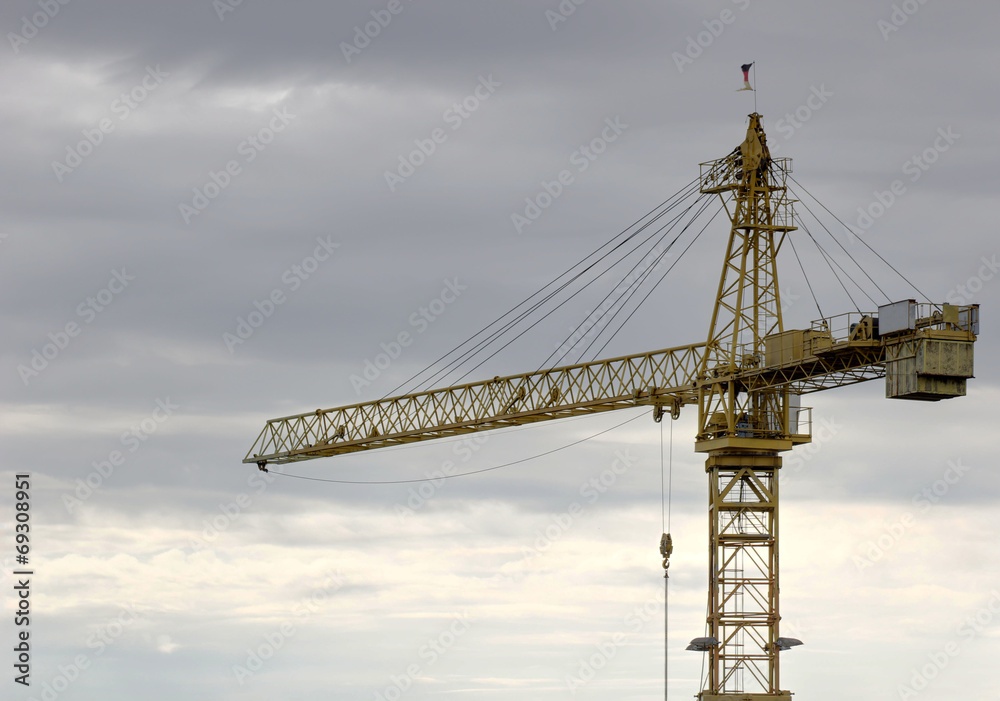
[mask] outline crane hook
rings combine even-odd
[[[663,559],[662,565],[665,572],[664,577],[668,579],[669,559],[673,551],[673,547],[671,535],[667,533],[661,535],[660,548],[660,552]]]

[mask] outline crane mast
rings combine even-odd
[[[779,652],[784,642],[779,635],[778,525],[778,474],[782,460],[778,453],[810,439],[797,431],[797,413],[791,414],[788,387],[747,388],[739,379],[740,371],[762,366],[768,337],[783,332],[776,257],[786,234],[796,229],[786,183],[790,159],[771,159],[759,115],[753,113],[744,142],[727,157],[702,165],[701,192],[720,195],[732,224],[706,347],[698,377],[699,430],[694,450],[707,453],[706,468],[709,478],[709,566],[708,637],[691,647],[709,652],[708,688],[701,693],[703,701],[739,697],[744,700],[763,698],[791,698],[779,685]]]
[[[800,406],[800,395],[884,377],[886,397],[930,401],[962,396],[973,373],[973,345],[979,332],[978,305],[922,304],[907,299],[867,312],[850,312],[814,321],[809,329],[784,329],[776,259],[786,236],[795,230],[793,204],[786,185],[791,159],[771,157],[759,113],[752,113],[744,142],[723,158],[701,164],[700,191],[720,196],[731,222],[730,233],[706,342],[419,392],[269,420],[242,461],[267,471],[267,464],[281,464],[628,407],[651,406],[657,422],[666,412],[676,419],[686,404],[699,407],[695,451],[705,453],[709,488],[708,635],[694,639],[688,649],[707,652],[710,663],[700,701],[790,699],[791,693],[780,688],[780,653],[802,642],[780,636],[778,520],[780,453],[811,441],[811,409]],[[665,559],[673,545],[669,535],[664,533],[660,547]]]

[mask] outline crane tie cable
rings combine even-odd
[[[789,178],[796,184],[839,223],[853,236],[858,240],[875,255],[886,265],[927,301],[930,302],[930,298],[918,288],[907,278],[893,266],[863,238],[846,224],[838,217],[822,202],[793,177],[789,174]]]
[[[462,473],[416,479],[398,480],[344,480],[310,477],[283,472],[269,471],[269,473],[304,480],[342,484],[358,484],[373,485],[406,484],[440,480],[479,474],[520,464],[564,450],[602,435],[644,417],[645,412],[609,428],[563,446],[525,458],[498,465]]]
[[[662,233],[649,251],[645,253],[605,296],[592,312],[581,321],[539,367],[551,366],[550,362],[560,349],[566,348],[552,364],[561,364],[563,360],[583,339],[585,335],[580,332],[589,320],[594,328],[598,327],[606,314],[625,299],[625,303],[631,298],[630,289],[643,282],[650,269],[658,266],[663,257],[673,246],[685,231],[687,227],[670,242],[665,249],[657,254],[652,260],[647,262],[646,267],[642,274],[626,286],[624,285],[648,256],[656,253],[656,249],[670,233],[675,225],[694,207],[698,200],[646,239],[638,246],[614,263],[612,268],[647,243],[656,235]],[[618,292],[618,296],[610,306],[606,306],[607,300]],[[571,340],[576,336],[576,341]]]
[[[539,295],[547,289],[608,246],[614,244],[611,249],[553,292],[527,310],[521,313],[498,330],[493,332],[486,338],[479,341],[474,347],[463,352],[460,357],[452,360],[443,368],[436,371],[433,377],[420,381],[422,385],[431,384],[456,363],[460,366],[470,354],[475,355],[484,347],[492,343],[535,310],[602,260],[636,236],[654,222],[690,196],[696,187],[699,179],[695,178],[666,200],[611,239],[592,252],[524,300],[516,305],[458,346],[442,356],[389,392],[388,396],[422,375],[430,371],[439,363],[452,355]],[[631,231],[638,225],[650,217],[639,229]],[[615,240],[627,234],[626,238],[615,244]]]

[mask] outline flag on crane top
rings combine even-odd
[[[754,89],[751,85],[749,81],[749,72],[752,66],[753,66],[753,62],[747,64],[743,64],[741,68],[744,78],[744,87],[737,90],[738,91],[753,91]]]

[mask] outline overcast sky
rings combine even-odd
[[[786,455],[781,518],[782,632],[806,643],[783,656],[782,687],[815,701],[855,699],[988,697],[1000,641],[1000,488],[991,427],[999,394],[994,312],[1000,298],[996,241],[998,6],[993,2],[679,2],[572,0],[193,1],[7,0],[0,10],[0,45],[2,361],[4,649],[14,646],[14,474],[31,474],[31,688],[18,686],[7,663],[2,696],[19,699],[432,699],[654,699],[662,695],[661,430],[672,461],[670,688],[680,698],[697,693],[701,657],[683,647],[705,629],[707,525],[704,456],[693,453],[694,411],[658,426],[642,408],[482,435],[478,443],[442,442],[293,465],[293,474],[349,480],[421,478],[449,464],[471,471],[559,451],[483,475],[420,485],[358,486],[267,476],[240,462],[268,418],[382,397],[697,178],[699,163],[723,156],[742,141],[755,98],[774,154],[794,158],[794,178],[932,300],[983,304],[975,374],[965,398],[930,404],[885,400],[882,380],[803,397],[814,410],[815,443]],[[728,228],[720,215],[603,351],[605,357],[705,341]],[[919,294],[823,212],[843,250],[815,225],[811,232],[875,300],[854,289],[851,302],[803,230],[792,234],[823,314],[831,315]],[[612,287],[613,274],[475,371],[469,380],[538,368]],[[820,313],[787,246],[780,259],[786,328],[806,328]],[[757,92],[741,92],[740,64],[752,61]],[[372,369],[402,333],[409,342],[386,367]],[[886,292],[881,298],[844,253],[850,253]],[[610,483],[598,494],[584,487],[602,476]]]

